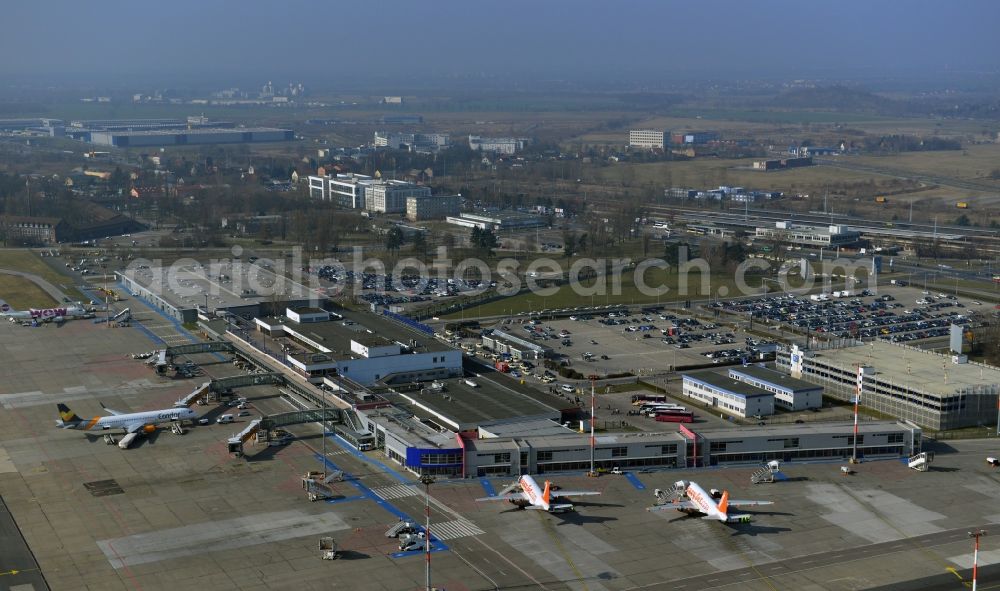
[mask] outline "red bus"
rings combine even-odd
[[[693,413],[690,411],[663,411],[656,414],[655,419],[658,422],[693,423]]]

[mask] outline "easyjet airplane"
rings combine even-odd
[[[58,408],[61,419],[56,421],[57,426],[64,429],[95,430],[123,429],[126,433],[134,433],[140,431],[147,433],[151,433],[156,430],[156,425],[161,423],[196,419],[197,415],[194,411],[188,408],[177,408],[131,413],[123,413],[103,407],[111,416],[97,416],[86,420],[79,417],[64,404],[58,403]]]
[[[552,492],[551,481],[545,481],[544,488],[540,488],[535,480],[529,475],[522,475],[519,480],[502,490],[495,496],[479,498],[475,501],[507,501],[523,509],[543,510],[552,513],[568,512],[574,509],[573,504],[564,501],[567,497],[596,495],[602,494],[597,491],[568,491],[560,490],[556,493]],[[521,492],[512,492],[518,488],[522,489]]]
[[[717,503],[714,496],[704,491],[696,482],[681,481],[675,482],[675,488],[684,491],[684,498],[646,508],[649,511],[660,511],[672,509],[691,514],[701,514],[703,519],[712,519],[727,523],[743,523],[752,521],[751,515],[745,514],[729,514],[728,510],[732,507],[770,505],[772,501],[742,500],[730,500],[728,491],[724,491]],[[658,488],[654,493],[659,500],[663,493]]]
[[[68,318],[84,317],[90,314],[83,306],[78,303],[62,307],[49,308],[45,309],[31,309],[24,311],[18,311],[13,309],[7,302],[0,300],[0,317],[5,317],[17,320],[28,320],[35,319],[45,321],[51,320],[57,322],[61,322]]]

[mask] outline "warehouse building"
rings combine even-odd
[[[774,415],[775,395],[765,390],[714,371],[703,371],[682,374],[683,381],[682,392],[684,396],[688,396],[721,412],[742,418]]]
[[[823,387],[758,365],[749,365],[729,369],[729,377],[748,384],[774,394],[776,406],[785,410],[796,411],[822,407],[822,401]]]
[[[859,370],[862,374],[860,405],[883,414],[915,423],[932,430],[941,430],[996,424],[1000,391],[1000,369],[983,364],[964,362],[962,356],[957,358],[903,345],[878,340],[867,343],[833,348],[805,350],[796,345],[778,353],[777,367],[793,377],[824,386],[826,395],[847,401],[853,400],[857,389]]]
[[[210,129],[159,130],[135,131],[89,131],[90,139],[92,144],[124,148],[219,144],[274,142],[294,140],[294,133],[291,129],[260,128]]]

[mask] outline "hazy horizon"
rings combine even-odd
[[[2,54],[18,57],[0,62],[0,73],[9,83],[55,81],[124,86],[150,83],[231,85],[244,81],[301,81],[318,86],[335,87],[349,78],[382,80],[463,79],[631,81],[653,85],[674,78],[855,78],[995,75],[1000,42],[993,29],[1000,20],[1000,3],[981,1],[891,3],[840,2],[823,4],[722,1],[696,3],[559,1],[537,3],[518,0],[490,5],[446,0],[430,4],[396,1],[326,5],[294,0],[282,3],[235,4],[221,0],[180,0],[167,4],[112,2],[81,3],[57,0],[5,6],[10,26],[0,41]]]

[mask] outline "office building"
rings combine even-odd
[[[474,135],[469,135],[469,141],[470,149],[475,150],[505,154],[513,154],[524,149],[531,142],[530,138],[523,138],[503,137],[491,138]]]
[[[374,146],[379,147],[425,153],[432,153],[448,147],[450,142],[448,134],[442,134],[408,133],[376,131],[374,135]]]
[[[714,410],[742,418],[774,415],[775,397],[773,393],[714,371],[704,371],[682,374],[683,381],[682,394],[709,406]]]
[[[364,209],[366,205],[366,192],[368,188],[377,182],[373,177],[359,174],[347,173],[348,174],[325,175],[319,176],[309,175],[308,180],[309,192],[311,197],[333,202],[340,207],[347,209]]]
[[[648,149],[663,149],[665,146],[665,142],[669,137],[669,132],[660,130],[646,129],[634,129],[629,132],[629,147]]]
[[[420,221],[436,219],[443,219],[449,216],[459,215],[462,199],[461,195],[426,195],[411,195],[406,198],[406,211],[407,219],[411,221]]]
[[[785,410],[796,411],[822,407],[822,401],[823,387],[758,365],[749,365],[730,368],[728,373],[730,378],[741,381],[774,394],[776,406]]]
[[[1000,391],[1000,369],[989,365],[967,362],[961,357],[953,357],[907,346],[877,340],[866,343],[854,343],[850,346],[806,350],[795,345],[777,354],[777,367],[793,377],[824,386],[826,395],[848,401],[853,400],[857,389],[859,368],[862,373],[861,405],[888,416],[913,422],[929,429],[943,430],[974,426],[996,424]]]
[[[407,209],[407,199],[413,197],[431,197],[431,191],[429,187],[417,185],[403,181],[391,180],[387,181],[377,181],[367,186],[365,194],[365,207],[369,212],[384,213],[405,213]]]
[[[2,215],[0,219],[0,227],[6,240],[15,245],[51,245],[72,240],[74,234],[72,228],[61,218],[29,216],[18,216]]]

